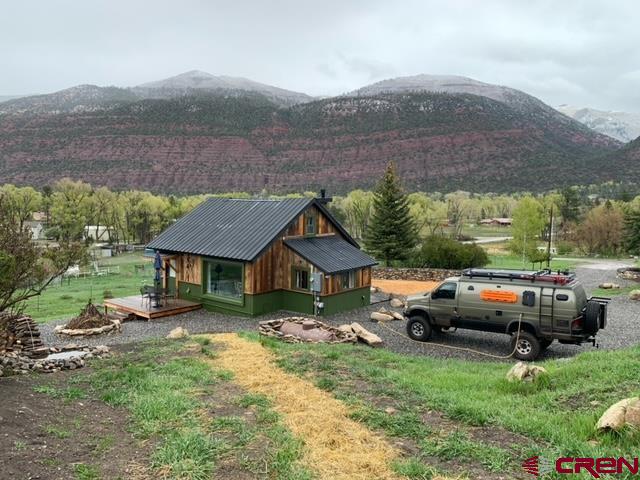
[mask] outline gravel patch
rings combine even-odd
[[[386,295],[374,294],[372,298],[372,305],[320,319],[334,325],[357,322],[382,338],[386,348],[399,353],[444,358],[470,359],[484,361],[494,361],[498,360],[471,352],[442,347],[434,344],[441,344],[447,347],[466,348],[500,356],[510,354],[509,337],[505,335],[464,330],[447,333],[435,333],[430,342],[425,343],[415,342],[405,337],[405,322],[397,321],[382,325],[369,321],[369,313],[383,307],[390,309]],[[300,315],[295,313],[282,311],[254,318],[227,315],[199,310],[171,317],[166,317],[150,321],[136,321],[123,323],[122,333],[82,338],[61,337],[53,333],[55,322],[39,326],[46,346],[51,346],[72,343],[86,344],[91,346],[101,344],[112,345],[132,343],[154,338],[164,338],[174,327],[181,326],[193,334],[202,333],[221,333],[243,331],[257,331],[258,321]],[[608,323],[607,328],[598,332],[597,339],[600,349],[618,349],[640,344],[640,303],[628,299],[626,295],[613,296],[609,306]],[[602,263],[581,266],[576,269],[577,276],[585,286],[588,294],[602,282],[615,282],[623,287],[634,285],[634,282],[617,278],[615,269],[626,264],[611,263],[602,268]],[[581,346],[559,344],[555,342],[541,355],[541,359],[564,358],[593,349],[589,343]],[[403,336],[390,332],[388,327],[400,332]]]

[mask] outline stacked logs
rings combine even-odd
[[[38,327],[31,317],[24,315],[13,315],[4,313],[0,319],[0,353],[5,352],[19,352],[21,355],[33,358],[41,358],[47,355],[48,351],[44,346]]]

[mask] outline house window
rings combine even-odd
[[[243,267],[242,263],[221,261],[205,261],[206,283],[206,293],[230,299],[238,300],[242,299],[244,289],[243,286]]]
[[[343,272],[340,276],[340,289],[343,290],[351,289],[356,287],[356,274],[355,269],[347,272]]]
[[[309,290],[309,270],[300,268],[294,268],[292,274],[293,272],[292,279],[292,288],[299,290]]]
[[[314,235],[317,233],[316,230],[316,215],[312,212],[307,212],[305,215],[305,227],[304,231],[305,235]]]

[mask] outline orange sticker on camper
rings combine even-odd
[[[516,303],[518,299],[517,293],[511,291],[491,290],[482,290],[480,293],[480,298],[485,301],[495,302],[510,303]]]

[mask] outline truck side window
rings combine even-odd
[[[525,306],[529,306],[531,307],[535,305],[535,292],[533,291],[524,291],[523,293],[522,300],[522,304]]]
[[[455,299],[455,296],[457,287],[457,283],[445,283],[438,288],[437,293],[437,298],[448,299]]]
[[[569,298],[569,296],[565,294],[557,294],[556,296],[556,300],[561,301],[567,301]]]

